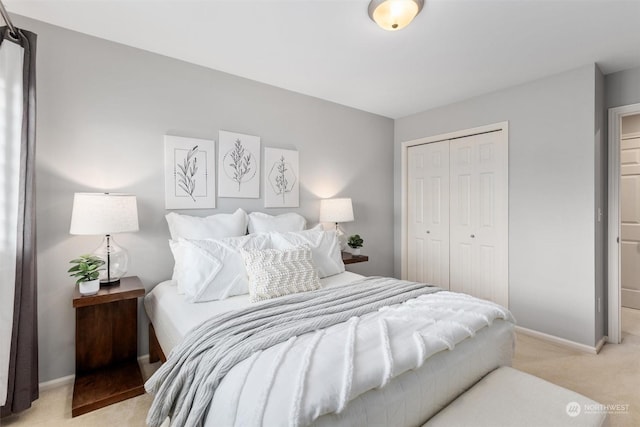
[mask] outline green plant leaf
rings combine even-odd
[[[77,278],[76,284],[78,283],[98,279],[100,270],[101,271],[105,269],[101,268],[105,263],[105,261],[94,255],[90,255],[86,254],[72,260],[70,263],[75,264],[67,271],[70,273],[70,277]]]

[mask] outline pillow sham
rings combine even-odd
[[[251,302],[257,302],[290,294],[315,290],[321,288],[320,282],[312,260],[312,250],[308,247],[296,247],[291,249],[283,250],[271,249],[242,251],[249,282],[249,298]]]
[[[265,232],[292,232],[304,230],[306,225],[306,219],[302,216],[296,213],[287,213],[275,216],[270,215],[260,212],[251,212],[248,216],[248,230],[250,234]]]
[[[176,284],[178,294],[184,294],[179,276],[181,273],[180,269],[183,268],[185,261],[189,259],[185,253],[185,249],[186,245],[180,244],[180,240],[169,240],[169,246],[173,256],[174,260],[174,266],[172,275],[172,279]]]
[[[241,209],[237,209],[233,214],[217,214],[206,217],[199,217],[187,215],[182,215],[174,212],[168,213],[165,217],[167,221],[171,237],[174,241],[180,238],[189,239],[215,239],[242,236],[246,234],[248,218],[246,212]]]
[[[172,280],[176,281],[177,291],[178,294],[188,294],[184,297],[190,302],[194,302],[193,297],[197,290],[198,284],[207,283],[211,282],[222,266],[220,260],[209,256],[189,240],[180,239],[170,241],[170,247],[174,257],[175,262]],[[229,290],[220,289],[216,299],[223,299],[233,292],[230,288]]]
[[[200,240],[180,239],[172,246],[178,246],[174,252],[176,263],[174,270],[174,279],[177,283],[178,290],[183,292],[186,301],[193,303],[224,299],[236,295],[249,293],[249,286],[248,279],[241,250],[258,249],[267,249],[270,245],[270,235],[264,234],[220,239],[206,239]]]
[[[339,239],[335,230],[323,231],[320,226],[310,230],[296,232],[278,233],[270,233],[272,248],[283,250],[290,249],[301,246],[308,246],[311,250],[313,258],[313,262],[316,267],[319,278],[323,278],[344,272],[345,268],[342,258]]]

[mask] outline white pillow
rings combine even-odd
[[[249,280],[249,294],[251,302],[257,302],[290,294],[315,290],[321,287],[317,273],[313,263],[311,249],[307,247],[298,247],[293,249],[283,250],[271,249],[242,251]]]
[[[197,293],[197,288],[202,284],[211,282],[215,276],[221,269],[222,265],[218,259],[208,256],[189,240],[180,239],[178,240],[171,240],[169,244],[175,260],[173,275],[172,279],[176,282],[178,294],[189,294],[184,298],[193,303],[193,295]],[[231,293],[231,289],[227,289],[224,297],[225,290],[221,290],[218,299],[222,299]]]
[[[242,209],[238,209],[232,214],[218,214],[205,217],[199,217],[179,214],[172,212],[166,215],[166,218],[172,239],[176,240],[180,238],[189,239],[211,239],[242,236],[246,234],[248,218],[246,213]]]
[[[181,240],[169,240],[169,244],[174,260],[174,266],[172,276],[172,280],[176,282],[177,290],[177,294],[184,294],[184,290],[183,290],[181,285],[182,281],[178,280],[181,273],[180,269],[181,269],[185,261],[189,259],[185,251],[187,245],[181,244]]]
[[[306,219],[302,216],[296,213],[287,213],[276,216],[269,215],[261,212],[251,212],[248,216],[248,229],[249,233],[271,232],[292,232],[304,230],[306,225]]]
[[[296,232],[278,233],[269,233],[271,237],[271,243],[273,248],[282,250],[289,249],[300,246],[307,246],[311,249],[314,263],[318,272],[320,278],[331,276],[345,271],[345,267],[342,259],[340,244],[336,231],[332,230],[326,231],[315,229]]]
[[[174,271],[174,278],[180,291],[184,292],[186,302],[200,302],[223,299],[236,295],[249,293],[248,279],[241,250],[258,249],[267,249],[270,245],[270,236],[265,234],[219,239],[213,239],[195,240],[181,239],[177,241],[177,250],[173,250],[176,258],[176,265]]]

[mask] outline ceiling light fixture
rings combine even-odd
[[[424,0],[372,0],[369,5],[368,9],[368,13],[371,19],[375,22],[382,28],[389,31],[394,31],[399,30],[409,25],[414,18],[422,9],[424,5]]]

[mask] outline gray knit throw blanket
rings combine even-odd
[[[256,352],[286,341],[290,338],[347,321],[350,317],[358,316],[423,295],[440,291],[437,287],[389,278],[368,277],[351,285],[295,294],[267,301],[209,319],[189,332],[182,342],[172,350],[167,360],[145,384],[146,390],[155,396],[147,417],[147,424],[152,427],[160,426],[169,415],[173,426],[202,426],[210,403],[217,388],[224,376],[236,365]]]

